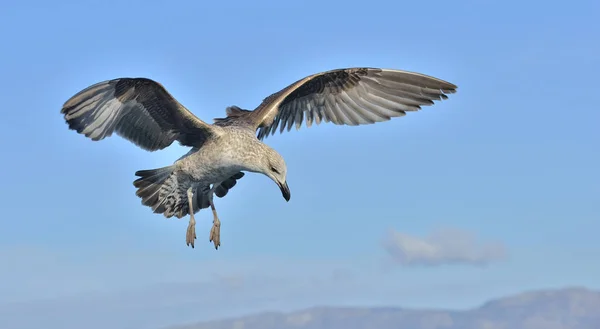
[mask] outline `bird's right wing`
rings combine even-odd
[[[146,78],[118,78],[97,83],[82,90],[65,102],[61,111],[70,129],[74,130],[97,142],[109,136],[114,132],[145,150],[152,151],[163,149],[170,145],[176,140],[185,146],[201,147],[204,142],[212,133],[211,127],[194,115],[169,94],[163,86],[157,82]]]

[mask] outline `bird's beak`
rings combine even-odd
[[[285,200],[288,201],[290,200],[291,196],[290,190],[286,180],[286,182],[284,183],[278,183],[278,185],[280,189]]]

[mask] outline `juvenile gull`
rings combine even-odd
[[[175,141],[192,149],[170,166],[155,169],[138,171],[134,174],[139,177],[133,183],[143,204],[168,218],[190,216],[185,243],[193,248],[196,235],[194,213],[210,206],[214,217],[209,239],[217,250],[220,245],[220,223],[213,200],[214,195],[222,199],[246,172],[263,173],[278,185],[285,200],[289,202],[291,194],[286,180],[287,168],[284,160],[279,153],[261,141],[269,135],[273,135],[279,126],[280,133],[294,126],[298,130],[305,119],[307,128],[322,121],[351,126],[370,124],[389,120],[433,104],[435,100],[447,99],[447,94],[456,92],[456,85],[433,77],[409,71],[362,67],[337,69],[310,75],[265,98],[261,104],[252,111],[233,106],[226,108],[226,118],[215,118],[213,125],[202,121],[181,104],[158,82],[145,78],[118,78],[97,83],[82,90],[65,102],[61,111],[69,127],[96,142],[116,133],[148,152],[164,149]]]

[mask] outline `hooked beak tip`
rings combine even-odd
[[[284,198],[288,203],[290,201],[291,195],[289,187],[286,181],[285,183],[281,184],[279,184],[280,189]]]

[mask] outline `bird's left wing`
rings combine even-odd
[[[211,127],[193,114],[168,93],[166,89],[156,81],[145,78],[118,78],[97,83],[82,90],[65,102],[61,111],[70,128],[96,141],[101,140],[109,136],[114,132],[149,152],[165,148],[177,140],[184,146],[201,147],[204,142],[212,133]]]
[[[279,125],[281,132],[294,126],[299,129],[305,117],[307,128],[312,125],[313,119],[318,125],[321,121],[330,122],[339,125],[361,125],[390,120],[393,117],[403,116],[408,111],[415,111],[426,105],[432,105],[434,100],[446,99],[448,93],[454,93],[457,87],[453,84],[427,75],[408,71],[374,68],[345,68],[315,74],[304,78],[269,96],[253,111],[244,114],[243,119],[251,122],[258,131],[258,138],[262,139],[276,131]]]

